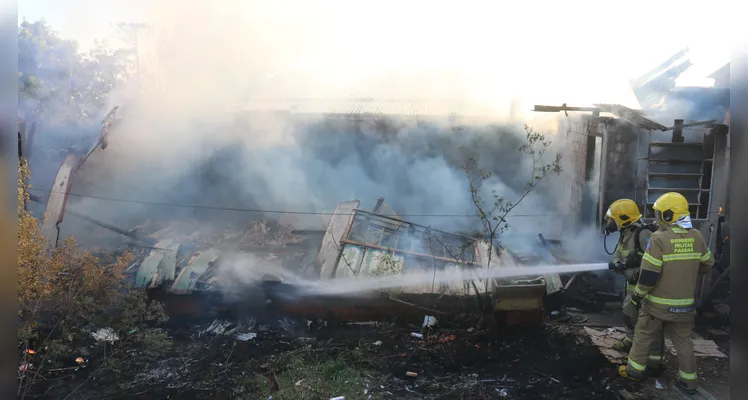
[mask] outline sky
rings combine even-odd
[[[208,38],[222,20],[240,26],[233,30],[237,47],[252,45],[254,55],[264,48],[277,62],[272,66],[284,69],[389,69],[417,71],[422,69],[449,68],[475,72],[474,96],[491,98],[499,90],[506,97],[524,97],[548,103],[580,103],[604,102],[631,105],[632,97],[627,82],[653,68],[684,47],[690,47],[690,58],[694,65],[676,82],[683,86],[712,84],[706,76],[730,60],[730,44],[720,29],[693,29],[703,25],[704,16],[728,5],[728,0],[713,0],[706,9],[701,3],[665,0],[652,1],[604,2],[590,0],[501,2],[497,1],[461,1],[381,0],[374,2],[331,0],[302,1],[298,0],[151,0],[23,0],[18,5],[19,21],[45,19],[61,36],[77,40],[83,50],[93,45],[94,38],[116,40],[112,24],[119,22],[146,22],[166,26],[190,20],[191,28],[199,32],[202,26]],[[231,53],[223,50],[224,56],[231,58]]]

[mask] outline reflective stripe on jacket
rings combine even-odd
[[[684,229],[672,224],[652,234],[644,255],[642,259],[641,270],[634,292],[641,296],[646,296],[648,303],[675,312],[688,312],[694,305],[694,293],[699,275],[710,271],[714,263],[714,259],[703,238],[702,234],[696,229]]]

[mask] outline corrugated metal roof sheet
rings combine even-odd
[[[724,65],[709,75],[708,78],[715,79],[719,79],[725,76],[729,79],[730,73],[730,64],[728,61],[728,63]]]
[[[622,105],[614,104],[593,104],[602,111],[610,113],[615,115],[621,119],[633,124],[647,129],[664,131],[668,129],[667,127],[649,119],[643,116],[640,111],[629,108]]]

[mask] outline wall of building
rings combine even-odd
[[[640,183],[637,177],[638,165],[639,129],[635,126],[618,119],[612,119],[607,121],[602,142],[602,157],[600,174],[601,178],[598,215],[602,215],[614,200],[623,198],[636,199],[636,188]]]
[[[600,190],[601,174],[602,135],[605,127],[598,116],[584,114],[560,116],[557,138],[565,141],[563,156],[564,171],[563,176],[566,183],[566,192],[560,195],[567,203],[566,207],[568,211],[564,226],[564,232],[576,232],[580,229],[588,227],[598,220],[598,206]]]

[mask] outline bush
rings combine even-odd
[[[18,392],[20,397],[36,392],[36,388],[55,375],[53,371],[76,365],[75,360],[82,352],[91,355],[83,362],[97,372],[102,372],[125,360],[125,352],[142,347],[144,356],[154,356],[169,346],[168,338],[154,326],[167,319],[160,303],[149,302],[144,293],[129,290],[123,273],[133,258],[131,254],[125,254],[107,263],[78,248],[73,237],[62,240],[58,247],[53,249],[39,230],[39,220],[23,207],[29,199],[27,181],[30,174],[25,160],[19,162],[18,195],[18,301],[20,366]],[[113,343],[101,345],[90,335],[100,328],[111,328],[119,339]]]

